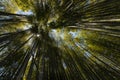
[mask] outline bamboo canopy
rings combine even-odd
[[[1,0],[0,3],[0,80],[120,80],[120,22],[120,0]]]

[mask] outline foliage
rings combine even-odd
[[[0,2],[0,80],[119,80],[120,78],[120,26],[120,6],[119,8],[120,1],[116,0],[9,0],[5,0]]]

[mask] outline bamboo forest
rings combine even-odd
[[[0,0],[0,80],[120,80],[120,0]]]

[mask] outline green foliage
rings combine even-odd
[[[119,8],[120,0],[9,0],[5,0],[0,3],[0,76],[0,80],[120,80],[120,34],[120,6]],[[1,10],[2,6],[5,6],[4,10]]]
[[[18,7],[24,11],[26,11],[32,8],[33,6],[33,0],[13,0],[18,6]]]

